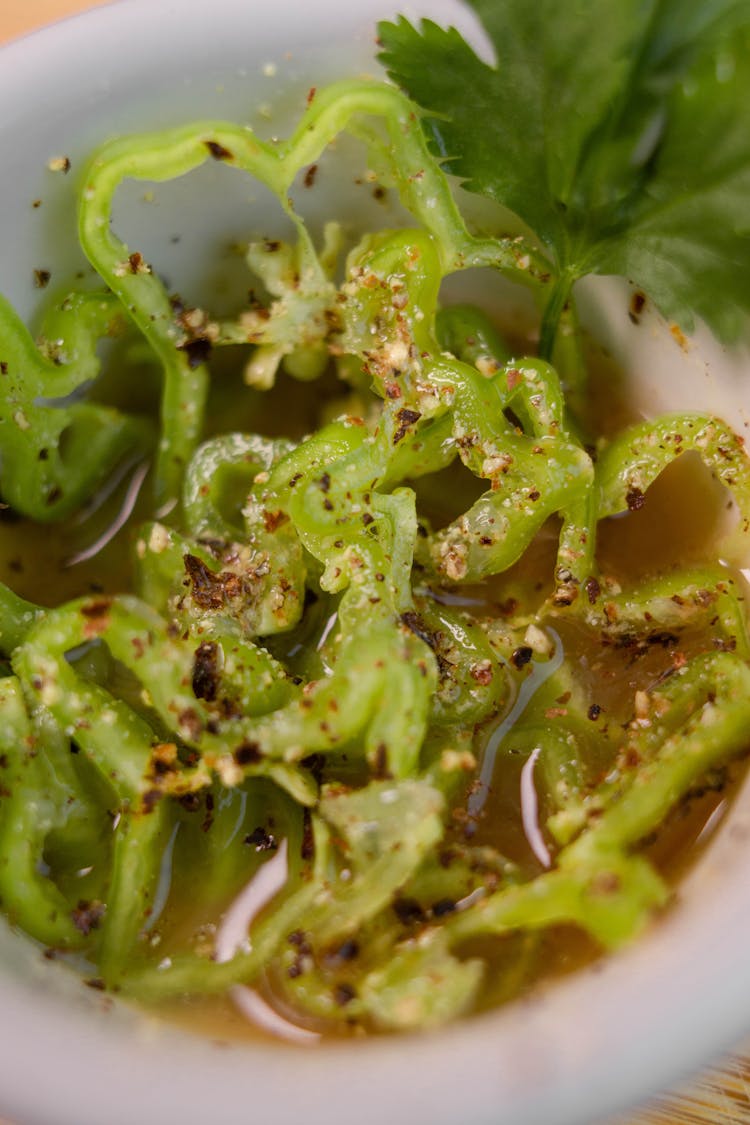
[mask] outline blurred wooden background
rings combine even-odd
[[[4,41],[23,34],[71,14],[103,4],[107,0],[0,0],[0,41]]]

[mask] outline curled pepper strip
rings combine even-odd
[[[0,653],[10,656],[14,650],[22,641],[36,620],[42,616],[44,611],[39,607],[21,598],[6,586],[0,582]]]
[[[210,769],[221,761],[230,772],[229,784],[241,780],[240,764],[248,774],[270,776],[304,805],[313,804],[317,792],[305,772],[283,761],[282,748],[267,738],[258,746],[248,742],[258,720],[224,711],[221,697],[208,700],[197,697],[193,685],[195,654],[189,642],[170,635],[166,622],[144,603],[129,595],[118,598],[81,599],[46,614],[14,655],[14,665],[27,690],[35,694],[63,726],[73,730],[78,743],[97,768],[117,786],[122,798],[135,808],[147,810],[163,793],[184,794],[211,783]],[[105,642],[111,654],[140,679],[149,705],[176,741],[203,753],[202,759],[183,765],[178,758],[178,745],[159,738],[157,731],[130,706],[98,684],[79,676],[65,655],[96,639]]]
[[[221,122],[204,122],[177,129],[109,142],[94,155],[84,173],[79,214],[79,237],[85,253],[150,344],[165,372],[162,412],[162,438],[156,472],[156,497],[159,505],[177,502],[181,477],[201,431],[208,379],[202,358],[208,336],[198,349],[177,321],[164,288],[140,253],[131,253],[108,225],[116,189],[125,178],[161,181],[183,175],[211,157],[250,173],[272,190],[297,229],[297,272],[305,278],[304,295],[309,302],[317,291],[321,314],[333,297],[330,281],[316,254],[302,220],[295,213],[288,194],[298,172],[316,161],[327,145],[358,116],[382,117],[396,154],[390,161],[403,203],[430,230],[438,234],[444,266],[453,269],[488,263],[537,288],[549,272],[534,250],[515,239],[475,239],[467,233],[444,176],[426,147],[415,107],[394,88],[378,83],[342,82],[318,93],[289,139],[273,146],[260,140],[247,128]],[[304,341],[296,337],[279,343],[284,351]],[[253,340],[252,326],[243,339]],[[264,346],[274,345],[263,335]]]
[[[436,654],[438,665],[438,684],[432,704],[432,721],[440,725],[475,723],[500,712],[505,704],[507,695],[507,665],[498,659],[483,630],[474,623],[464,620],[461,615],[422,596],[414,599],[417,611],[407,622],[415,632],[423,637]]]
[[[156,739],[149,725],[122,702],[94,683],[82,683],[64,656],[84,640],[85,625],[71,645],[61,629],[65,613],[57,610],[41,621],[14,654],[14,666],[28,697],[51,714],[60,729],[71,731],[76,743],[117,797],[119,817],[113,840],[112,873],[98,956],[101,970],[106,977],[121,967],[137,940],[153,898],[169,819],[168,806],[151,802],[147,771]],[[65,651],[56,659],[55,648],[59,646]]]
[[[389,920],[385,909],[398,893],[409,887],[443,833],[440,815],[442,804],[441,794],[421,780],[398,782],[373,782],[353,793],[330,787],[322,795],[320,810],[338,841],[345,867],[331,870],[327,885],[304,920],[304,931],[299,935],[314,965],[301,974],[294,973],[295,949],[282,952],[275,967],[280,991],[299,1010],[326,1020],[335,1019],[343,1001],[348,1016],[372,1020],[376,1027],[431,1026],[466,1009],[475,995],[483,970],[481,962],[459,963],[438,940],[421,947],[419,955],[409,959],[416,970],[406,982],[401,959],[382,956],[393,944],[398,922]],[[344,985],[335,980],[342,967],[338,952],[355,938],[365,946],[364,962],[387,960],[387,969],[355,972]]]
[[[193,456],[186,472],[183,493],[185,520],[190,532],[196,536],[230,538],[245,529],[230,524],[220,510],[218,502],[227,472],[240,470],[247,479],[248,493],[257,474],[268,473],[280,458],[294,449],[294,444],[283,439],[268,440],[256,435],[246,435],[232,433],[213,439],[202,444]]]
[[[595,557],[597,524],[601,520],[628,510],[637,511],[647,502],[647,490],[667,466],[687,451],[698,455],[705,465],[728,490],[738,513],[734,525],[723,537],[719,545],[723,556],[731,562],[741,563],[746,559],[750,537],[750,463],[741,440],[720,419],[707,415],[682,413],[668,415],[630,427],[605,444],[597,459],[595,484],[582,495],[572,509],[561,533],[561,545],[556,569],[557,587],[553,601],[557,607],[575,604],[583,616],[593,619],[597,615],[589,608],[598,598],[600,573]],[[675,579],[673,593],[676,603],[680,599],[679,579]],[[735,632],[742,638],[745,630],[738,618]]]
[[[191,680],[194,695],[211,703],[220,695],[224,707],[233,713],[253,716],[273,711],[295,694],[295,685],[282,665],[261,645],[253,642],[242,607],[248,591],[235,570],[216,570],[217,560],[198,545],[159,524],[145,526],[136,585],[142,599],[159,611],[193,654]],[[230,549],[230,555],[236,563],[235,552]]]
[[[312,816],[312,859],[301,852],[302,827],[299,818],[287,826],[288,855],[290,860],[285,890],[273,902],[273,909],[266,912],[252,927],[251,941],[237,949],[232,957],[221,961],[192,952],[173,955],[166,966],[132,964],[119,985],[124,993],[150,1003],[191,993],[220,994],[237,983],[250,984],[255,980],[277,953],[290,934],[296,931],[326,884],[330,863],[330,834],[325,823],[318,816]]]
[[[683,629],[707,619],[723,638],[717,636],[714,641],[746,660],[750,659],[750,643],[743,596],[731,574],[726,570],[708,567],[682,571],[644,583],[635,589],[613,594],[604,589],[592,590],[591,598],[581,605],[580,614],[589,626],[599,631],[602,638],[623,645],[638,637],[647,637],[662,630],[676,630],[678,635]]]
[[[250,726],[239,721],[229,726],[263,754],[292,761],[318,750],[333,750],[365,727],[364,753],[370,762],[386,762],[399,776],[413,768],[424,733],[434,675],[434,658],[422,639],[408,627],[406,615],[413,609],[410,582],[413,544],[417,534],[412,498],[403,490],[373,500],[344,519],[332,498],[338,495],[337,481],[346,481],[348,490],[356,486],[357,477],[350,472],[360,451],[365,458],[366,476],[371,472],[370,446],[362,443],[362,427],[337,422],[272,465],[252,491],[245,507],[248,543],[283,532],[287,543],[291,527],[303,546],[326,567],[321,584],[337,591],[349,584],[338,610],[339,638],[333,676],[309,687],[305,695]],[[323,457],[352,447],[353,462],[344,457],[330,464],[330,471],[305,488]],[[159,560],[169,552],[168,565],[177,562],[176,536],[162,529],[157,538]],[[403,707],[395,711],[379,710],[378,700],[399,682]],[[255,447],[256,439],[234,439],[237,448]],[[267,512],[274,512],[273,531],[268,531]],[[150,548],[145,540],[141,553],[147,560]],[[227,739],[224,752],[235,749]],[[225,770],[231,759],[223,757]],[[269,541],[268,554],[275,554]]]
[[[60,784],[44,751],[37,751],[37,737],[28,712],[20,683],[15,676],[0,678],[0,750],[3,759],[2,780],[5,793],[0,800],[0,897],[11,920],[40,942],[53,947],[74,948],[83,944],[82,934],[76,929],[71,916],[71,906],[52,881],[41,874],[45,841],[50,831],[62,821],[66,799],[71,795],[67,789],[60,801]]]
[[[730,491],[739,511],[739,521],[735,530],[722,542],[721,547],[728,559],[741,562],[747,554],[748,534],[750,530],[750,465],[741,439],[717,418],[699,414],[672,414],[631,427],[609,443],[601,455],[597,467],[598,501],[598,517],[603,518],[628,509],[637,509],[642,503],[646,490],[666,466],[677,457],[688,451],[696,452],[720,482]]]
[[[178,602],[181,616],[213,621],[212,630],[220,619],[229,634],[238,632],[247,639],[258,635],[266,636],[293,628],[302,614],[307,569],[302,547],[286,513],[273,504],[252,508],[252,493],[242,513],[226,513],[217,506],[229,477],[247,482],[247,488],[258,475],[265,480],[272,465],[293,448],[290,442],[265,440],[255,435],[228,434],[200,445],[187,470],[183,495],[188,537],[157,523],[144,528],[137,545],[137,587],[149,603],[163,613],[173,613]],[[185,596],[186,571],[192,594]]]
[[[469,582],[506,569],[518,558],[546,519],[557,511],[574,506],[587,496],[593,484],[593,467],[583,448],[567,438],[559,383],[550,366],[538,360],[525,360],[500,369],[488,379],[473,367],[441,352],[432,330],[441,273],[439,252],[432,237],[412,230],[367,236],[349,263],[350,280],[344,287],[342,348],[363,355],[375,389],[385,400],[381,432],[392,417],[394,438],[418,437],[426,419],[431,422],[430,444],[445,448],[449,441],[444,416],[449,413],[452,446],[468,468],[492,486],[463,516],[431,539],[427,556],[438,575],[456,582]],[[530,434],[518,434],[503,413],[519,399],[530,421]],[[370,325],[380,326],[373,342]],[[395,474],[392,466],[385,478],[391,483]]]
[[[327,223],[324,232],[325,242],[317,261],[313,262],[312,250],[306,239],[301,239],[295,247],[276,240],[250,244],[246,254],[246,263],[273,299],[268,307],[252,308],[241,313],[235,321],[218,322],[214,344],[252,343],[256,348],[243,373],[245,384],[264,390],[273,385],[280,364],[288,374],[302,381],[318,378],[327,367],[329,356],[326,342],[335,313],[336,289],[331,279],[340,240],[340,230],[336,223]]]
[[[0,489],[5,500],[19,513],[43,522],[62,519],[74,512],[101,487],[121,460],[143,458],[153,443],[153,427],[149,421],[124,415],[106,406],[78,400],[85,387],[96,379],[100,365],[96,352],[97,341],[109,335],[121,312],[119,303],[110,293],[73,293],[48,314],[43,327],[46,349],[40,349],[8,303],[0,296],[0,364],[3,392],[0,398],[0,450],[3,456]]]
[[[732,654],[720,653],[697,656],[681,671],[648,693],[649,713],[633,720],[610,775],[598,788],[582,793],[577,816],[573,804],[551,822],[558,837],[573,835],[576,820],[587,828],[576,840],[567,864],[616,848],[629,848],[647,836],[673,806],[708,769],[724,762],[743,749],[743,728],[749,708],[746,691],[750,676],[747,664]]]
[[[634,723],[621,757],[639,765],[622,766],[617,776],[583,800],[578,826],[587,825],[558,856],[555,869],[525,885],[496,892],[447,923],[453,941],[462,941],[475,934],[575,920],[604,945],[614,947],[628,940],[644,926],[653,908],[666,902],[667,890],[646,860],[628,853],[662,822],[667,813],[708,769],[731,758],[744,748],[750,711],[750,667],[732,654],[721,653],[696,658],[663,685],[659,693],[667,709],[655,708],[649,724]],[[572,806],[568,806],[555,823],[557,835],[574,835]]]

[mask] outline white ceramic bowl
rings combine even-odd
[[[414,1125],[491,1125],[581,1125],[640,1100],[737,1042],[750,1028],[750,878],[750,791],[746,787],[707,854],[681,889],[680,904],[639,945],[519,1004],[430,1035],[298,1050],[264,1044],[219,1046],[103,1000],[8,930],[0,932],[0,1113],[24,1125],[130,1125],[140,1121],[184,1125],[265,1121],[274,1125],[377,1125],[384,1121]],[[309,86],[378,68],[373,61],[374,23],[379,16],[427,14],[475,33],[476,24],[450,0],[394,5],[391,0],[205,0],[124,0],[12,44],[0,53],[0,241],[0,288],[25,316],[36,307],[33,268],[48,268],[60,280],[82,266],[75,239],[71,179],[92,145],[115,133],[156,128],[201,117],[245,119],[271,129],[258,110],[263,102],[274,106],[273,129],[295,118]],[[625,364],[654,408],[702,404],[723,413],[742,431],[749,394],[746,352],[728,355],[706,338],[682,351],[654,318],[633,329],[621,286],[590,285],[583,305],[588,322]],[[223,181],[219,207],[201,203],[196,193],[219,173],[211,169],[177,186],[151,221],[135,198],[122,204],[121,221],[145,222],[149,252],[179,285],[202,269],[200,247],[247,231],[248,185]],[[198,252],[168,240],[190,214],[200,216]],[[63,153],[72,160],[70,177],[49,172],[48,159]],[[355,215],[361,203],[356,197],[329,201]]]

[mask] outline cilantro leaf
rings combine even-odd
[[[645,290],[667,316],[690,331],[698,314],[724,339],[736,336],[750,307],[750,137],[745,108],[750,102],[750,3],[746,0],[581,0],[564,6],[557,0],[468,0],[482,21],[495,54],[494,65],[483,62],[455,29],[444,29],[426,19],[417,29],[404,19],[380,25],[381,59],[389,74],[425,111],[424,127],[436,151],[468,189],[498,201],[516,213],[545,245],[557,276],[542,329],[542,348],[550,355],[556,322],[574,281],[588,273],[623,274]]]

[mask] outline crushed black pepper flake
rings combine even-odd
[[[198,606],[204,609],[218,609],[224,605],[227,595],[226,583],[221,574],[213,571],[199,558],[187,552],[183,560],[185,568],[191,587],[192,596]]]
[[[215,642],[203,642],[197,648],[194,655],[192,678],[192,689],[196,698],[212,702],[217,698],[221,676],[221,659],[222,653],[219,644]]]
[[[409,898],[396,898],[393,903],[393,910],[401,924],[407,926],[418,924],[425,920],[425,913],[421,905],[417,900]]]
[[[372,767],[373,775],[376,779],[385,780],[392,776],[388,766],[388,750],[387,746],[384,742],[380,742],[377,747],[375,753]]]
[[[105,905],[98,900],[86,901],[81,899],[71,913],[71,918],[75,927],[82,935],[87,936],[94,930],[98,929],[106,911]]]
[[[87,602],[82,605],[80,609],[81,615],[90,620],[100,619],[108,615],[112,602],[112,598],[103,598]]]
[[[315,851],[313,825],[311,813],[309,809],[305,807],[303,815],[303,835],[300,854],[303,860],[307,861],[312,859]]]
[[[46,269],[38,268],[34,270],[34,283],[36,288],[42,289],[47,287],[51,279],[51,272]]]
[[[358,943],[353,939],[348,939],[341,944],[337,949],[332,952],[330,959],[334,961],[345,962],[350,962],[358,957],[360,950]]]
[[[193,371],[208,360],[212,349],[212,343],[207,337],[198,337],[179,345],[179,350],[183,351],[187,357],[188,367]]]
[[[179,803],[183,810],[189,813],[195,813],[201,808],[202,802],[201,795],[195,792],[191,792],[185,794],[178,798]]]
[[[644,506],[645,500],[645,496],[641,489],[632,485],[626,495],[626,503],[629,511],[638,511]]]
[[[400,616],[401,623],[434,650],[436,647],[436,639],[433,633],[429,631],[419,615],[414,611],[405,611]]]
[[[533,649],[528,646],[520,646],[512,652],[511,663],[519,670],[530,662],[533,656]]]
[[[152,788],[144,793],[141,799],[142,811],[147,814],[152,812],[163,796],[162,791],[157,788]]]
[[[275,511],[264,510],[262,516],[265,530],[270,533],[274,532],[282,525],[288,521],[289,517],[283,510],[279,509]]]
[[[357,994],[353,985],[347,982],[340,982],[335,985],[333,992],[334,1001],[337,1005],[342,1007],[347,1005],[355,999]]]
[[[396,415],[399,425],[393,436],[393,444],[397,444],[403,439],[409,428],[417,422],[421,417],[421,413],[407,408],[402,408]]]
[[[591,605],[595,605],[601,593],[601,589],[600,584],[596,578],[592,576],[587,579],[584,584],[584,589],[586,593],[588,600]]]
[[[255,851],[259,853],[269,851],[276,851],[279,845],[277,839],[262,826],[258,826],[252,832],[245,836],[244,841],[246,845],[254,847]]]
[[[645,294],[640,291],[635,291],[631,297],[629,307],[629,318],[632,323],[636,324],[640,323],[640,317],[645,307],[647,299]]]
[[[214,797],[209,791],[205,797],[205,806],[206,812],[200,829],[204,832],[208,832],[213,824],[214,818],[213,814],[214,806]]]
[[[214,140],[206,140],[204,143],[210,154],[213,158],[220,161],[233,160],[234,156],[232,152],[220,143]]]
[[[262,759],[262,754],[260,746],[255,742],[247,740],[235,748],[233,755],[235,762],[241,766],[251,765],[259,763]]]

